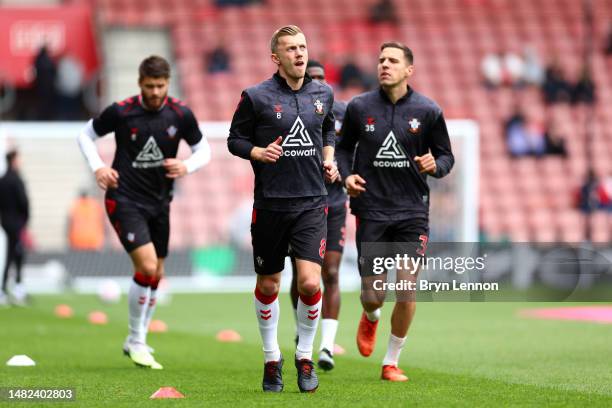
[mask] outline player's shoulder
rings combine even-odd
[[[139,103],[139,98],[136,94],[135,96],[131,96],[120,101],[113,103],[116,104],[118,107],[125,108]]]
[[[329,84],[316,80],[311,80],[308,84],[310,88],[314,90],[317,92],[322,92],[329,95],[333,95],[333,89]]]
[[[347,107],[347,102],[338,100],[334,100],[333,109],[336,111],[345,111]]]
[[[355,96],[349,101],[347,105],[347,109],[370,109],[376,102],[379,97],[379,93],[377,90],[373,90],[359,94]]]
[[[194,115],[191,109],[187,105],[186,103],[179,99],[174,97],[167,97],[167,106],[173,111],[181,118],[188,117],[193,117]]]
[[[414,90],[412,91],[411,99],[412,103],[416,105],[421,109],[432,112],[437,115],[442,112],[442,110],[438,103],[437,103],[432,99]]]
[[[246,98],[251,104],[256,111],[265,106],[275,103],[276,97],[280,91],[277,81],[273,78],[269,78],[265,80],[244,89],[241,98],[241,103]]]
[[[139,96],[135,95],[113,103],[107,107],[107,110],[113,111],[119,115],[123,115],[128,113],[138,106],[139,106]]]
[[[276,83],[273,78],[269,78],[265,80],[246,88],[243,92],[245,93],[252,99],[257,96],[270,93],[273,89],[277,88]]]

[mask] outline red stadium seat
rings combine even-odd
[[[506,232],[517,238],[580,240],[584,235],[580,215],[573,208],[573,195],[583,180],[590,162],[601,175],[612,171],[609,158],[612,154],[612,85],[609,74],[611,64],[600,54],[593,59],[593,72],[597,87],[596,126],[595,157],[587,160],[583,124],[587,114],[586,108],[559,104],[545,111],[538,89],[486,91],[481,85],[480,60],[486,53],[507,50],[521,52],[524,45],[531,42],[545,63],[557,56],[569,76],[581,69],[577,55],[582,51],[582,2],[569,0],[545,1],[524,0],[472,2],[417,0],[409,2],[394,1],[401,20],[399,26],[370,24],[367,20],[371,0],[314,1],[309,3],[296,0],[269,0],[262,6],[215,8],[213,0],[183,0],[172,2],[157,0],[97,0],[103,24],[134,26],[168,26],[172,34],[183,98],[190,103],[200,120],[229,120],[234,111],[239,94],[244,87],[267,78],[274,71],[268,57],[268,43],[272,28],[290,22],[298,22],[308,35],[311,57],[329,59],[340,65],[349,54],[370,71],[374,69],[376,52],[381,41],[394,38],[405,41],[414,49],[416,66],[414,87],[440,103],[447,115],[473,118],[479,123],[481,132],[481,174],[483,189],[481,193],[483,228],[499,233]],[[528,110],[553,118],[563,130],[569,154],[568,159],[553,158],[512,160],[508,158],[502,127],[518,102]],[[233,73],[210,76],[204,70],[202,54],[222,38],[237,40],[230,49]],[[597,38],[604,38],[611,13],[606,0],[595,0],[594,4]],[[198,234],[199,243],[210,241],[215,233],[204,228]],[[337,90],[336,99],[347,100],[354,95],[355,90]],[[611,231],[596,223],[597,239],[609,237]],[[525,215],[537,209],[549,211],[550,216]],[[545,218],[551,225],[547,229],[537,220]],[[223,202],[224,198],[212,197],[212,201]],[[515,204],[518,211],[507,213]],[[211,169],[212,175],[220,169]]]

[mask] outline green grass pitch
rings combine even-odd
[[[577,322],[531,320],[518,317],[516,312],[522,308],[552,305],[528,303],[419,303],[416,317],[403,352],[400,365],[412,379],[407,383],[390,383],[379,380],[381,361],[385,351],[389,327],[390,303],[384,307],[375,354],[366,359],[357,354],[354,337],[360,310],[357,293],[344,293],[337,342],[346,348],[347,353],[336,358],[337,369],[329,373],[319,371],[320,387],[315,394],[300,394],[297,389],[295,368],[292,361],[294,320],[288,293],[281,296],[282,311],[279,338],[285,358],[285,391],[281,394],[265,394],[261,391],[262,351],[250,294],[218,294],[174,295],[170,305],[159,306],[155,316],[168,324],[169,332],[151,334],[148,341],[156,350],[156,357],[166,368],[161,372],[136,367],[120,352],[127,330],[127,306],[125,301],[116,305],[102,305],[95,296],[35,296],[31,307],[0,309],[0,387],[75,387],[77,402],[53,403],[48,406],[168,406],[284,406],[302,404],[319,407],[496,406],[612,406],[612,325]],[[183,400],[149,400],[149,396],[161,386],[173,386],[186,396]],[[8,367],[3,364],[14,354],[26,354],[37,362],[36,367]],[[235,329],[242,335],[242,343],[218,343],[214,336],[221,329]],[[106,311],[110,324],[96,327],[87,323],[86,315],[95,308]],[[52,314],[57,303],[68,303],[76,311],[73,318],[61,321]],[[41,404],[5,402],[3,406],[36,406]]]

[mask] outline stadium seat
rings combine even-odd
[[[587,113],[584,108],[560,104],[545,112],[539,89],[527,88],[518,91],[504,88],[489,92],[481,86],[480,59],[487,53],[511,49],[519,53],[527,42],[536,47],[544,63],[557,56],[569,76],[581,67],[576,62],[581,49],[582,2],[576,1],[441,1],[419,0],[410,2],[394,1],[401,23],[397,25],[372,25],[367,20],[371,0],[314,1],[307,3],[296,0],[270,0],[264,5],[216,8],[211,0],[182,0],[170,3],[156,0],[96,0],[103,24],[138,26],[143,24],[168,27],[173,37],[183,98],[190,103],[200,120],[229,120],[235,108],[238,96],[244,87],[267,78],[272,72],[267,49],[272,27],[291,21],[301,24],[309,38],[312,57],[323,55],[340,65],[346,55],[353,55],[360,64],[373,68],[375,54],[381,41],[394,38],[406,41],[416,54],[414,87],[440,103],[447,116],[473,118],[479,123],[481,132],[481,175],[483,188],[481,192],[483,227],[499,232],[504,228],[518,238],[531,233],[514,221],[525,215],[508,215],[501,211],[518,204],[521,212],[541,208],[552,212],[571,213],[574,203],[573,195],[586,175],[587,163],[583,123]],[[549,115],[564,129],[569,159],[552,158],[512,160],[508,158],[502,126],[518,101],[540,116]],[[609,78],[610,64],[602,55],[594,55],[593,70],[597,91],[595,157],[591,161],[600,174],[612,171],[609,158],[612,153],[612,116],[608,107],[612,104],[612,84]],[[237,39],[231,50],[233,73],[211,76],[204,71],[202,53],[222,38]],[[558,233],[558,238],[581,238],[583,233],[572,232],[570,226],[577,224],[576,217],[548,217],[552,225],[550,229],[536,231],[535,239],[544,239]],[[603,38],[612,14],[605,0],[595,0],[596,37]],[[355,94],[355,90],[337,90],[336,99],[347,100]],[[610,234],[598,225],[597,234],[602,239]],[[197,237],[203,242],[211,237],[203,232]],[[205,184],[209,181],[202,178],[199,183]]]

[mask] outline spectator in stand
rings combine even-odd
[[[504,127],[505,131],[506,141],[509,152],[512,156],[517,157],[528,155],[530,150],[528,144],[526,135],[525,124],[526,123],[524,115],[520,109],[517,106],[514,113],[507,121]]]
[[[57,71],[55,63],[51,58],[46,47],[44,45],[39,51],[35,58],[34,65],[36,75],[34,83],[34,93],[36,97],[36,105],[35,120],[51,120],[55,119],[55,108],[57,100],[57,93],[55,88]]]
[[[580,210],[587,214],[592,212],[600,207],[600,203],[598,195],[598,188],[599,182],[593,170],[591,168],[587,173],[586,179],[580,189],[578,206]]]
[[[563,136],[561,126],[556,122],[552,120],[548,123],[545,134],[546,155],[558,155],[563,157],[567,157],[567,151],[565,143],[565,139]]]
[[[523,58],[524,62],[523,77],[524,82],[529,85],[541,86],[544,80],[544,70],[541,62],[536,50],[533,46],[526,46],[524,50]]]
[[[364,74],[360,68],[356,64],[353,60],[349,58],[340,71],[340,87],[344,89],[352,87],[356,87],[365,88]]]
[[[522,57],[516,53],[512,52],[506,52],[503,58],[503,66],[502,66],[504,74],[505,84],[509,86],[516,87],[520,87],[524,84],[525,65],[524,61]]]
[[[481,63],[481,71],[485,82],[485,86],[490,89],[494,89],[502,85],[503,78],[502,59],[502,53],[488,53],[483,59]]]
[[[612,22],[609,23],[607,38],[605,47],[604,52],[607,57],[612,56]]]
[[[570,102],[572,98],[572,86],[565,78],[564,74],[559,64],[555,61],[548,66],[546,70],[545,79],[542,89],[545,102],[549,104],[564,102]]]
[[[595,103],[595,86],[591,76],[589,66],[584,66],[581,72],[581,75],[578,81],[575,85],[573,89],[572,96],[572,103],[575,104],[584,103],[589,105]]]
[[[505,125],[506,142],[510,154],[514,157],[519,157],[531,155],[540,156],[546,154],[546,142],[542,128],[534,118],[527,118],[523,112],[517,107],[512,117],[508,119]]]
[[[398,21],[397,16],[393,2],[390,0],[380,0],[370,8],[369,20],[373,23],[388,23],[397,24]]]
[[[86,190],[83,190],[71,208],[68,221],[68,238],[69,246],[72,250],[81,251],[97,251],[103,248],[105,240],[104,211],[96,199],[92,198]]]
[[[231,71],[231,61],[230,56],[225,47],[223,42],[220,42],[215,48],[206,55],[206,64],[208,73],[212,74],[217,73],[223,72],[227,72]]]
[[[504,128],[505,126],[505,130],[507,134],[513,126],[524,126],[525,121],[525,117],[520,106],[519,105],[515,105],[513,114],[512,115],[506,122]]]
[[[79,60],[69,55],[63,55],[60,59],[57,65],[57,74],[55,86],[56,88],[58,101],[57,106],[57,114],[56,119],[69,121],[72,120],[80,120],[85,118],[81,102],[84,71],[83,67]]]
[[[608,211],[612,211],[612,175],[608,175],[598,184],[597,188],[597,192],[600,208]]]
[[[521,56],[513,52],[503,52],[499,52],[486,54],[481,63],[481,71],[485,81],[485,85],[492,90],[500,86],[504,86],[521,87],[525,81],[525,62]]]

